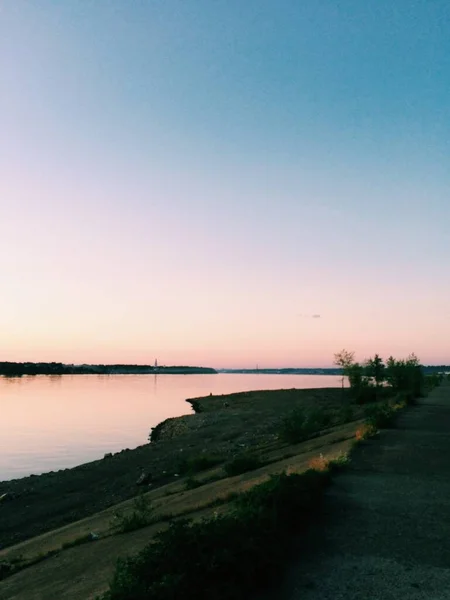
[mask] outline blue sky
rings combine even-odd
[[[8,259],[4,272],[1,355],[12,360],[127,361],[148,362],[155,354],[168,364],[180,361],[218,366],[330,364],[334,352],[346,345],[361,354],[417,352],[427,362],[450,360],[446,341],[450,333],[448,299],[450,152],[450,8],[445,1],[324,2],[203,0],[153,2],[17,1],[0,5],[0,201],[3,217],[0,226],[0,250]],[[298,314],[320,314],[322,319],[306,320]]]

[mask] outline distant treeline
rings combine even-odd
[[[228,373],[251,374],[281,374],[286,375],[290,374],[307,375],[331,375],[338,376],[343,374],[343,370],[340,368],[282,368],[280,369],[225,369],[219,370],[219,372]],[[450,372],[450,366],[441,365],[439,366],[423,366],[422,369],[425,374]]]
[[[425,374],[436,373],[445,373],[450,372],[450,366],[442,365],[438,366],[423,366],[422,368]]]
[[[14,377],[26,375],[62,375],[85,374],[213,374],[218,372],[213,369],[205,367],[175,366],[162,366],[156,368],[152,366],[142,365],[129,365],[123,364],[105,365],[101,364],[97,365],[77,365],[54,362],[46,363],[37,363],[27,362],[23,363],[13,362],[0,362],[0,375],[10,377]]]
[[[253,374],[280,374],[287,375],[291,374],[308,375],[338,375],[342,373],[342,370],[338,368],[282,368],[278,369],[227,369],[219,370],[219,372],[228,373]]]

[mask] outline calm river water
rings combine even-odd
[[[262,389],[339,387],[341,377],[307,375],[219,374],[215,375],[107,375],[44,376],[13,378],[0,378],[0,481],[74,466],[103,457],[105,453],[135,447],[147,442],[150,429],[166,418],[192,413],[192,409],[185,399],[214,394],[223,394]]]

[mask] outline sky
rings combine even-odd
[[[450,36],[450,7],[447,0],[332,0],[138,0],[132,3],[121,0],[0,0],[0,360],[32,361],[157,363],[230,367],[332,366],[334,353],[347,347],[361,360],[375,353],[403,357],[414,351],[425,364],[450,364]]]

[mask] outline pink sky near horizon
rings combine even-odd
[[[310,36],[309,18],[300,15],[291,30],[287,11],[273,14],[265,25],[247,15],[222,6],[223,18],[209,17],[209,4],[194,18],[181,2],[170,2],[177,10],[161,7],[156,18],[150,9],[133,7],[124,20],[119,3],[93,5],[88,15],[77,0],[57,6],[20,1],[0,8],[0,240],[2,291],[0,297],[0,360],[100,363],[185,364],[228,368],[332,366],[334,353],[347,347],[361,360],[375,353],[404,357],[414,351],[425,364],[450,364],[450,281],[447,263],[450,247],[450,170],[445,113],[449,88],[425,60],[411,65],[405,48],[392,59],[392,73],[372,65],[373,79],[363,74],[367,59],[373,59],[370,42],[355,54],[351,39],[338,33],[348,25],[340,21],[329,30],[322,6],[316,26],[327,34]],[[271,35],[273,16],[286,21],[267,45],[261,44],[261,30]],[[373,34],[372,20],[361,14],[361,30]],[[399,43],[410,40],[409,30],[398,31]],[[384,39],[383,18],[379,20],[380,40]]]

